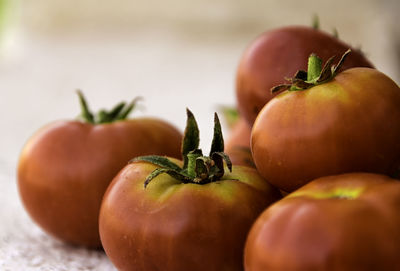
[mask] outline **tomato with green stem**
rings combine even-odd
[[[136,158],[117,175],[107,190],[101,206],[99,226],[102,243],[107,255],[119,270],[140,270],[187,271],[206,270],[213,271],[230,270],[243,270],[243,253],[244,243],[249,229],[256,218],[269,204],[280,198],[279,192],[265,181],[254,168],[232,165],[229,158],[224,152],[224,143],[218,118],[215,114],[214,136],[209,156],[204,156],[199,147],[199,133],[195,119],[191,112],[187,111],[188,118],[182,146],[183,161],[157,156],[145,156]]]
[[[337,73],[349,50],[342,58],[338,65],[332,65],[333,57],[322,68],[322,60],[314,54],[310,56],[308,72],[300,71],[286,84],[277,86],[272,90],[282,92],[270,101],[261,111],[254,124],[251,137],[251,147],[254,161],[260,174],[274,185],[287,192],[295,190],[313,179],[324,176],[357,171],[387,174],[391,175],[398,173],[400,164],[400,90],[396,83],[378,70],[367,68],[353,68]]]
[[[135,105],[136,100],[129,104],[121,103],[116,106],[110,111],[102,110],[95,116],[89,109],[82,93],[78,92],[82,108],[81,120],[58,121],[47,125],[41,129],[30,138],[24,147],[20,156],[18,167],[18,186],[20,195],[25,208],[36,223],[47,232],[60,239],[73,244],[91,247],[101,247],[98,229],[98,216],[102,197],[107,187],[119,170],[125,166],[132,157],[150,154],[168,155],[180,158],[180,144],[182,135],[176,128],[164,121],[152,118],[146,118],[126,119]]]
[[[236,93],[239,111],[246,120],[252,126],[259,112],[277,93],[272,93],[268,90],[275,86],[284,83],[285,78],[292,76],[298,70],[302,70],[306,69],[306,63],[308,56],[312,53],[319,55],[322,59],[327,59],[333,55],[341,55],[351,46],[341,41],[337,36],[326,33],[315,27],[315,28],[303,26],[287,26],[274,29],[266,32],[262,34],[252,42],[244,52],[239,63],[236,76]],[[353,52],[341,69],[345,70],[354,67],[373,67],[369,60],[365,57],[361,51],[353,49]]]
[[[299,271],[320,270],[334,270],[349,271],[358,270],[371,271],[380,270],[384,271],[395,270],[400,270],[400,262],[398,258],[400,247],[400,182],[383,175],[367,173],[350,173],[320,178],[307,184],[266,209],[255,222],[247,238],[245,250],[245,271],[256,271],[273,270],[278,271],[295,270]]]

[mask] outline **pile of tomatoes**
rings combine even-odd
[[[335,36],[310,27],[293,26],[274,29],[264,33],[248,46],[241,58],[236,77],[236,90],[240,122],[225,145],[218,116],[214,117],[214,136],[209,154],[205,155],[199,147],[199,132],[194,115],[188,109],[186,128],[183,135],[170,124],[158,119],[127,119],[135,104],[120,103],[109,111],[102,110],[96,115],[91,112],[82,93],[78,92],[82,109],[81,120],[55,122],[43,127],[27,142],[21,154],[18,167],[18,184],[21,198],[32,219],[48,233],[66,242],[90,248],[103,248],[110,259],[119,270],[167,271],[210,270],[220,271],[309,270],[400,270],[400,182],[396,179],[400,174],[400,89],[390,78],[374,68],[361,51],[353,49]]]

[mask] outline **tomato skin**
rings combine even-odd
[[[257,168],[261,175],[274,185],[287,192],[293,191],[315,178],[343,173],[360,171],[387,174],[392,174],[398,167],[400,163],[400,89],[392,80],[377,70],[366,68],[353,68],[340,73],[331,81],[303,91],[287,91],[277,96],[268,103],[260,113],[252,129],[251,145],[253,157]]]
[[[118,270],[150,271],[155,270],[171,271],[204,270],[243,270],[242,260],[244,243],[249,229],[260,212],[271,203],[280,198],[279,192],[263,180],[253,168],[234,166],[233,172],[224,176],[224,180],[202,185],[194,184],[183,184],[166,174],[160,175],[155,179],[144,189],[144,180],[157,167],[151,164],[143,162],[136,162],[126,166],[115,178],[107,190],[101,208],[99,225],[101,238],[105,251]]]
[[[162,154],[180,157],[180,145],[182,137],[181,133],[169,124],[163,121],[155,119],[136,119],[120,121],[108,124],[100,124],[94,125],[76,121],[60,121],[49,124],[38,131],[27,143],[23,149],[20,158],[18,168],[18,186],[20,195],[26,209],[32,218],[36,222],[47,232],[60,239],[73,244],[96,248],[101,246],[98,230],[98,215],[102,197],[108,185],[121,168],[127,164],[129,160],[136,156],[150,154]]]
[[[309,183],[268,208],[262,213],[254,224],[246,241],[245,256],[245,271],[283,270],[339,270],[343,271],[352,270],[400,270],[400,262],[397,255],[400,250],[400,182],[382,175],[361,173],[354,173],[321,178]],[[347,191],[353,191],[347,194],[353,197],[342,197]]]
[[[238,108],[241,114],[248,122],[252,126],[259,112],[268,101],[273,98],[276,94],[271,94],[270,89],[275,86],[285,83],[285,78],[291,78],[299,69],[307,70],[307,60],[311,53],[315,53],[325,61],[334,55],[340,57],[351,46],[341,41],[328,33],[308,27],[300,26],[289,26],[268,31],[262,34],[255,40],[251,43],[242,56],[238,68],[236,78],[236,92],[238,104]],[[363,54],[358,51],[353,49],[351,53],[346,60],[342,68],[343,70],[354,67],[373,67]]]
[[[237,123],[233,126],[228,139],[225,144],[225,151],[229,156],[233,164],[238,165],[253,167],[255,167],[252,157],[250,148],[250,144],[251,128],[248,124],[247,121],[242,118],[240,118]]]

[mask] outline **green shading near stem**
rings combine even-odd
[[[355,188],[339,188],[333,189],[329,191],[302,191],[294,192],[288,195],[287,197],[293,198],[294,197],[307,197],[317,199],[347,199],[349,200],[358,198],[364,190],[363,188],[357,187]]]

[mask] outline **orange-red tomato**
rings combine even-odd
[[[22,151],[18,167],[18,186],[21,198],[26,209],[32,218],[36,222],[48,233],[60,239],[70,243],[90,247],[101,247],[98,229],[98,218],[101,201],[107,187],[114,177],[133,157],[149,154],[169,155],[175,157],[180,157],[180,144],[183,136],[176,128],[161,120],[149,118],[138,118],[127,120],[121,120],[109,123],[98,124],[86,123],[78,121],[60,121],[52,123],[42,128],[29,139]]]
[[[313,181],[274,204],[264,211],[255,222],[247,238],[245,250],[245,271],[262,271],[269,270],[280,271],[295,270],[299,271],[320,270],[339,270],[343,271],[364,270],[380,270],[384,271],[395,270],[400,270],[400,262],[398,256],[400,247],[400,182],[382,175],[361,173],[348,174],[326,177]]]
[[[387,174],[392,174],[399,170],[400,156],[400,89],[390,78],[375,69],[365,68],[352,68],[336,75],[332,80],[304,90],[294,91],[285,91],[274,98],[262,109],[253,126],[251,140],[251,147],[254,161],[260,174],[276,187],[288,192],[295,190],[313,179],[324,176],[358,171]]]
[[[144,188],[145,178],[158,167],[152,164],[144,162],[135,162],[126,166],[115,178],[109,187],[104,197],[100,213],[100,233],[103,246],[108,256],[119,270],[125,270],[147,271],[152,270],[175,271],[219,271],[223,270],[236,271],[243,270],[243,253],[244,243],[249,229],[256,218],[269,204],[280,198],[279,192],[261,178],[254,168],[237,166],[233,166],[232,173],[226,173],[220,180],[204,184],[182,183],[167,174],[160,175]],[[178,165],[182,163],[174,160]]]
[[[236,124],[232,128],[229,136],[226,142],[225,147],[225,151],[229,156],[233,164],[246,166],[255,167],[252,157],[250,147],[250,141],[251,129],[246,120],[240,118]]]
[[[249,125],[253,124],[259,112],[268,101],[277,94],[271,94],[270,89],[275,86],[284,83],[286,78],[291,77],[300,69],[305,70],[307,66],[307,59],[311,53],[315,53],[323,59],[327,59],[334,55],[341,55],[352,46],[341,41],[335,37],[322,31],[314,29],[310,27],[298,26],[289,26],[275,29],[262,34],[248,46],[241,58],[238,68],[236,78],[236,92],[239,112],[248,121]],[[348,58],[342,69],[347,69],[353,67],[372,67],[372,65],[360,51],[352,50],[353,52]]]

